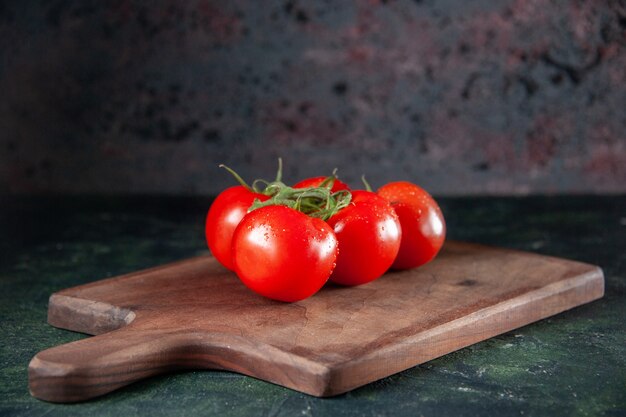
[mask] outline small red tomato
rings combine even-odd
[[[231,246],[233,234],[238,224],[245,215],[255,199],[266,201],[269,197],[262,194],[255,193],[243,186],[233,186],[221,192],[213,202],[207,214],[205,225],[205,235],[208,246],[213,255],[222,265],[231,270],[235,270],[232,260]]]
[[[300,188],[317,187],[328,177],[320,176],[318,177],[314,177],[305,179],[299,182],[292,187],[294,188]],[[348,185],[338,179],[334,179],[333,184],[331,190],[332,193],[342,190],[349,190]]]
[[[376,192],[389,201],[394,208],[399,218],[402,230],[402,238],[399,253],[391,268],[396,269],[407,269],[417,267],[431,261],[437,254],[444,243],[446,231],[445,220],[438,204],[425,190],[414,184],[404,181],[387,183]]]
[[[236,228],[233,238],[233,259],[236,273],[243,283],[249,288],[259,294],[275,300],[290,302],[302,300],[316,293],[327,281],[335,265],[338,247],[337,240],[331,227],[321,219],[311,217],[285,206],[273,205],[259,208],[247,214]]]
[[[366,191],[351,191],[352,199],[349,206],[341,210],[327,221],[333,228],[339,243],[339,253],[336,267],[331,276],[330,281],[344,285],[359,285],[375,280],[384,274],[390,267],[396,258],[400,247],[402,234],[399,220],[392,207],[387,200],[372,192]]]

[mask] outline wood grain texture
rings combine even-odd
[[[210,256],[204,256],[60,291],[50,297],[48,321],[52,326],[98,335],[37,353],[29,365],[29,385],[32,396],[57,403],[80,401],[104,394],[143,378],[173,370],[198,368],[231,370],[317,396],[336,395],[480,341],[602,297],[604,292],[604,277],[600,268],[578,262],[516,251],[458,242],[447,242],[437,259],[424,267],[408,271],[392,272],[369,284],[350,288],[328,285],[312,298],[290,304],[264,299],[245,288],[233,274],[222,267]]]

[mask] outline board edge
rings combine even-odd
[[[136,316],[135,311],[98,301],[89,300],[57,293],[53,293],[49,299],[47,323],[55,327],[92,335],[97,335],[110,332],[126,326],[133,322]]]

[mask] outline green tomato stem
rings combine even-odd
[[[361,179],[365,187],[366,191],[372,192],[372,187],[370,185],[367,181],[364,174],[361,177]]]
[[[249,191],[254,192],[254,188],[249,186],[238,173],[229,167],[223,164],[219,164],[219,168],[223,168],[227,170],[239,183]]]
[[[275,182],[281,182],[282,180],[282,171],[283,167],[282,158],[280,157],[278,157],[278,168]]]

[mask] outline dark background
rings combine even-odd
[[[522,0],[490,1],[376,1],[372,0],[318,1],[31,1],[0,1],[0,193],[131,193],[214,194],[234,181],[216,165],[225,162],[248,178],[273,176],[278,155],[285,159],[287,180],[328,173],[338,166],[340,177],[356,185],[364,172],[375,187],[395,178],[415,181],[435,194],[601,193],[626,191],[626,34],[625,2]]]
[[[371,0],[299,1],[234,0],[210,1],[53,1],[0,0],[0,234],[0,314],[3,334],[0,349],[0,416],[136,415],[213,414],[222,416],[265,415],[399,416],[556,415],[626,416],[626,302],[626,6],[624,1],[470,0],[375,1]],[[224,161],[248,178],[273,176],[278,155],[285,158],[287,179],[323,174],[338,166],[341,177],[355,185],[363,172],[375,186],[394,179],[413,180],[439,196],[450,240],[464,240],[577,260],[601,266],[606,276],[606,296],[601,300],[455,352],[332,399],[319,399],[230,372],[195,371],[148,379],[91,402],[62,406],[39,401],[28,395],[27,363],[38,351],[86,337],[45,324],[49,294],[66,288],[208,252],[202,231],[211,196],[234,181],[216,165]],[[558,193],[520,198],[501,195]]]

